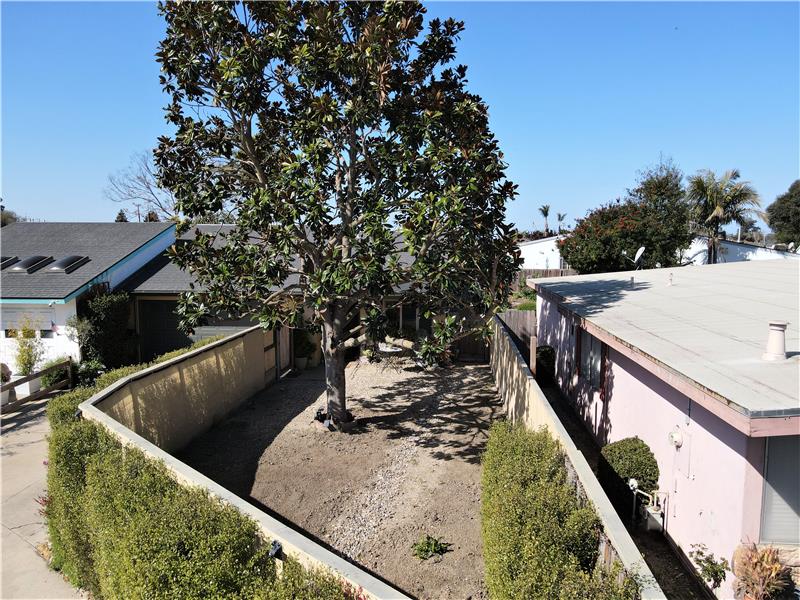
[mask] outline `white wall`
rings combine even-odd
[[[49,338],[41,338],[45,353],[41,363],[57,357],[68,355],[78,362],[80,356],[78,344],[68,339],[66,321],[76,314],[76,301],[72,300],[64,304],[55,304],[51,307],[46,304],[22,304],[0,303],[0,362],[7,364],[14,374],[18,374],[15,358],[17,349],[16,338],[6,338],[5,333],[6,329],[17,329],[27,316],[37,329],[37,336],[41,336],[41,330],[52,331],[53,335]]]
[[[720,244],[720,251],[719,262],[735,262],[761,260],[773,260],[777,259],[790,260],[800,260],[800,255],[794,253],[769,249],[762,247],[722,240]],[[707,264],[707,238],[699,236],[694,238],[689,248],[683,253],[682,262],[690,261],[692,264],[699,265]]]
[[[560,253],[557,246],[558,236],[548,238],[544,238],[539,240],[523,242],[519,244],[520,251],[524,262],[523,261],[522,269],[558,269],[562,268],[562,263]]]

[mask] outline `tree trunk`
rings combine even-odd
[[[328,418],[332,418],[335,424],[339,425],[348,421],[346,407],[345,355],[345,349],[340,342],[335,321],[326,320],[323,324],[322,347],[325,365],[327,409]]]

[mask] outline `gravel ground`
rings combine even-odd
[[[399,359],[376,364],[351,363],[347,368],[348,402],[360,425],[350,434],[325,432],[313,422],[313,415],[324,403],[324,377],[321,369],[306,372],[296,378],[286,379],[253,398],[246,406],[190,445],[180,458],[241,496],[280,515],[409,594],[422,598],[485,598],[480,532],[480,461],[491,421],[502,411],[488,365],[462,365],[434,372],[420,372],[407,361]],[[450,553],[424,561],[412,557],[411,545],[427,533],[452,544]]]

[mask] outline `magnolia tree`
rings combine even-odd
[[[504,303],[520,262],[513,229],[504,222],[506,204],[515,196],[515,186],[506,179],[502,154],[489,127],[486,104],[466,89],[466,66],[452,64],[462,23],[435,19],[424,25],[424,7],[417,3],[210,3],[169,2],[160,7],[168,28],[157,55],[162,67],[162,86],[172,99],[166,111],[175,135],[160,138],[156,154],[160,184],[169,189],[186,219],[227,209],[235,214],[238,227],[224,233],[198,232],[194,243],[174,247],[176,262],[196,275],[199,286],[181,299],[179,311],[183,325],[190,329],[210,313],[254,316],[264,325],[309,323],[321,329],[329,415],[338,425],[347,421],[344,366],[346,348],[364,339],[362,331],[377,332],[387,296],[417,303],[425,311],[440,316],[425,347],[432,351],[483,327]]]

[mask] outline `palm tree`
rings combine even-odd
[[[562,233],[562,224],[565,219],[567,215],[566,213],[557,213],[558,229],[558,233]]]
[[[718,179],[712,170],[703,170],[688,178],[687,197],[692,206],[696,225],[708,238],[708,262],[712,264],[717,263],[721,227],[734,222],[741,226],[746,225],[748,218],[753,214],[757,214],[760,207],[760,199],[754,188],[747,181],[739,181],[740,175],[739,171],[735,169],[727,171]]]
[[[550,207],[549,205],[544,205],[539,208],[539,212],[541,213],[544,218],[544,229],[546,235],[549,230],[547,218],[548,218]]]

